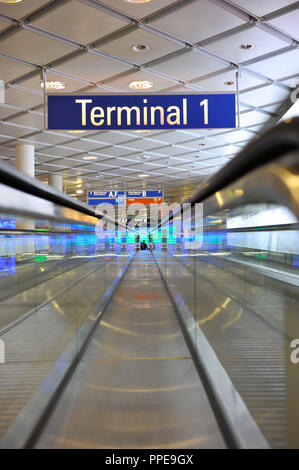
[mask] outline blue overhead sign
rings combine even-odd
[[[235,94],[231,93],[215,94],[149,95],[131,95],[127,94],[119,95],[48,95],[48,129],[55,130],[93,130],[174,129],[226,128],[234,128],[236,124],[236,117]]]
[[[125,192],[123,191],[104,191],[98,190],[100,191],[88,191],[88,205],[96,205],[100,204],[107,203],[114,205],[123,204],[125,203]]]

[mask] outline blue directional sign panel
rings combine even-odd
[[[98,191],[88,191],[88,205],[96,205],[104,203],[108,203],[114,205],[124,204],[125,202],[125,192],[123,191],[105,191],[100,190]]]
[[[215,94],[151,95],[131,95],[127,94],[119,95],[48,95],[48,129],[55,130],[93,130],[172,129],[230,128],[236,127],[235,93]]]

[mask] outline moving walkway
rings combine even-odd
[[[251,145],[193,196],[191,204],[203,202],[203,230],[193,225],[193,240],[200,240],[200,246],[187,244],[184,228],[179,243],[170,250],[135,253],[135,248],[124,250],[115,242],[111,251],[94,232],[99,218],[85,206],[3,166],[0,169],[2,217],[14,221],[16,227],[1,229],[0,238],[13,240],[0,255],[6,262],[1,278],[0,337],[5,347],[5,360],[0,366],[0,431],[2,448],[235,448],[298,447],[297,425],[298,411],[296,396],[299,379],[298,365],[291,360],[291,342],[299,337],[297,256],[296,245],[298,234],[298,121],[280,126]],[[282,207],[290,222],[279,225],[228,227],[231,222],[259,216]],[[175,212],[155,230],[166,230],[179,215]],[[13,268],[7,269],[8,258]]]

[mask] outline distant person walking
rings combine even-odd
[[[148,250],[148,247],[146,243],[145,244],[145,240],[143,240],[140,246],[140,249],[143,250]]]

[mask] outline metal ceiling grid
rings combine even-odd
[[[163,187],[168,198],[180,198],[183,190],[192,190],[195,184],[210,176],[229,160],[266,124],[278,119],[280,106],[289,98],[299,76],[298,22],[299,2],[280,0],[266,0],[262,2],[254,0],[159,0],[137,5],[121,0],[53,0],[49,1],[25,0],[21,4],[0,6],[0,74],[6,85],[6,103],[0,106],[0,158],[12,163],[14,146],[17,141],[32,142],[36,147],[36,173],[43,179],[50,173],[63,173],[65,185],[71,189],[79,179],[84,188],[111,187]],[[241,130],[160,131],[142,135],[131,132],[87,132],[80,137],[67,133],[43,132],[42,92],[40,86],[40,73],[44,66],[50,79],[64,81],[67,92],[129,92],[128,84],[131,80],[140,78],[154,81],[153,92],[219,91],[226,90],[225,82],[234,81],[236,68],[240,70],[241,110]],[[137,53],[132,50],[134,44],[146,44],[150,48],[144,53]],[[255,45],[247,51],[240,48],[242,43]],[[149,174],[145,181],[137,176],[140,172]],[[92,154],[97,160],[87,161],[82,158]],[[151,159],[141,160],[144,153]]]

